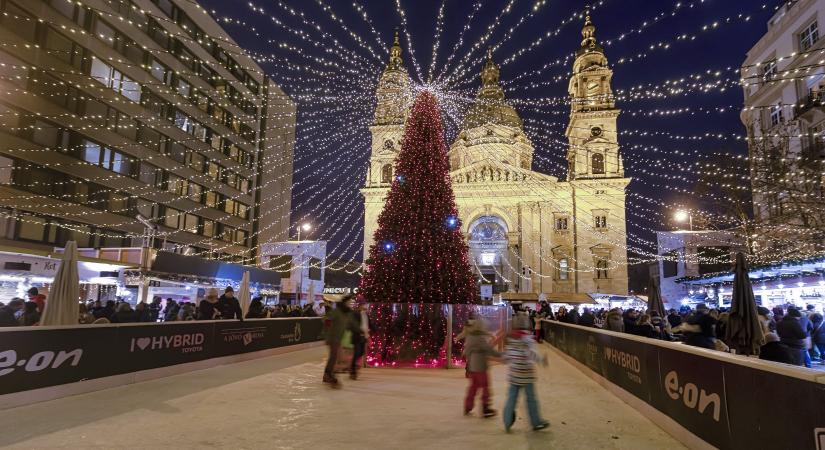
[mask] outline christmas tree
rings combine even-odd
[[[477,303],[479,299],[478,287],[468,261],[468,248],[463,238],[449,175],[449,167],[444,140],[440,112],[436,99],[431,93],[423,92],[417,99],[407,120],[402,146],[395,165],[395,176],[383,210],[378,219],[378,226],[359,290],[360,295],[366,302],[409,303]]]
[[[463,237],[451,184],[440,113],[436,98],[425,91],[416,100],[406,124],[402,147],[395,164],[395,176],[383,210],[378,219],[378,226],[359,290],[359,299],[369,303],[370,322],[373,326],[367,359],[371,366],[409,364],[438,367],[446,362],[446,343],[453,338],[447,335],[448,304],[474,304],[479,302],[478,288],[468,260],[468,249]],[[452,315],[453,321],[463,324],[469,310],[463,307]],[[460,356],[460,344],[453,352]]]

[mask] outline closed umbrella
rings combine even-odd
[[[661,317],[665,317],[665,307],[662,298],[659,284],[657,278],[652,277],[649,282],[648,293],[648,313],[655,311],[659,313]]]
[[[734,271],[734,280],[729,318],[724,337],[727,344],[741,354],[750,355],[757,355],[761,346],[765,344],[765,338],[759,322],[757,307],[748,273],[747,265],[744,254],[739,252],[736,257],[736,263]]]
[[[53,281],[40,322],[41,326],[68,325],[77,325],[79,317],[79,289],[78,258],[77,247],[75,241],[68,241],[62,256],[62,261]]]
[[[251,302],[251,298],[249,284],[250,273],[246,270],[243,275],[240,287],[238,296],[240,305],[243,313],[243,317],[245,318],[249,310]]]

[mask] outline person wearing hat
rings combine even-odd
[[[535,367],[537,362],[547,365],[547,358],[538,353],[536,342],[532,334],[528,317],[520,312],[513,320],[514,331],[508,336],[504,358],[509,367],[508,376],[509,386],[507,400],[504,407],[503,416],[505,431],[509,432],[515,421],[515,412],[519,391],[524,390],[527,402],[529,418],[534,431],[548,428],[549,422],[541,418],[534,385],[536,380]]]
[[[216,307],[218,300],[218,290],[214,288],[210,288],[207,292],[203,300],[199,303],[197,320],[214,320],[218,318],[219,312]]]
[[[716,335],[715,330],[716,320],[709,313],[709,308],[703,302],[697,305],[695,313],[688,319],[687,323],[693,326],[693,331],[686,332],[685,344],[715,350],[716,348]]]
[[[231,286],[227,286],[223,295],[218,300],[216,307],[220,313],[221,319],[237,319],[243,322],[243,313],[239,301],[234,295],[234,290]]]
[[[463,352],[466,362],[466,376],[470,381],[464,404],[464,415],[469,415],[473,409],[477,392],[481,389],[482,395],[482,416],[486,418],[493,417],[497,412],[491,408],[491,396],[489,386],[488,361],[489,357],[497,357],[501,355],[489,343],[491,335],[485,328],[484,323],[481,319],[470,319],[465,327],[465,343]]]
[[[793,364],[800,366],[806,364],[806,357],[807,353],[806,342],[808,335],[800,320],[802,316],[801,312],[795,308],[790,308],[787,313],[777,325],[777,333],[780,339],[780,342],[790,348],[794,358]]]

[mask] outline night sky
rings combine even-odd
[[[634,178],[628,197],[629,245],[638,254],[655,251],[653,230],[666,229],[664,204],[682,204],[695,208],[713,208],[700,198],[679,191],[692,189],[697,175],[682,171],[701,154],[747,154],[746,143],[729,137],[746,133],[738,114],[744,99],[736,71],[748,51],[763,34],[779,0],[605,0],[592,12],[599,42],[612,41],[604,49],[615,72],[613,86],[623,113],[619,118],[620,140],[627,176]],[[328,239],[331,256],[347,261],[361,258],[363,211],[359,192],[369,155],[369,133],[375,85],[385,63],[394,28],[402,23],[394,0],[329,1],[325,0],[264,1],[253,4],[263,12],[240,0],[201,0],[239,44],[255,55],[269,58],[260,64],[299,104],[293,197],[292,223],[310,219],[317,227],[312,239]],[[487,42],[473,51],[468,74],[449,90],[472,97],[480,83],[481,58],[489,45],[496,47],[495,58],[499,64],[549,32],[561,31],[514,60],[501,65],[502,77],[508,96],[528,125],[527,132],[537,149],[533,169],[564,178],[565,137],[569,106],[558,102],[564,99],[572,60],[508,84],[514,77],[532,72],[548,63],[569,57],[580,46],[582,18],[569,19],[587,4],[579,0],[487,0],[474,16],[461,46],[456,43],[476,0],[400,0],[407,26],[401,30],[405,62],[414,82],[419,82],[404,31],[410,33],[415,57],[426,80],[432,58],[438,10],[445,1],[443,29],[435,73],[439,73],[452,50],[457,49],[449,74],[508,5],[513,4]],[[654,99],[667,90],[665,83],[697,74],[709,87]],[[690,108],[695,114],[646,115],[651,111]],[[725,139],[684,140],[677,137],[724,133]],[[645,98],[622,96],[628,89],[641,86]],[[341,24],[374,50],[377,57],[357,43]],[[360,5],[370,18],[367,24],[352,5]],[[500,46],[509,29],[524,19],[514,33]],[[380,47],[371,27],[377,31],[384,48]],[[534,15],[528,16],[537,3],[542,5]],[[330,72],[319,77],[318,68]],[[556,105],[542,104],[553,98]],[[720,71],[719,77],[706,73]]]

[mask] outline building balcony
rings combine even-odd
[[[813,91],[803,100],[805,101],[795,107],[795,118],[803,120],[809,123],[816,123],[825,118],[825,93],[818,91]]]

